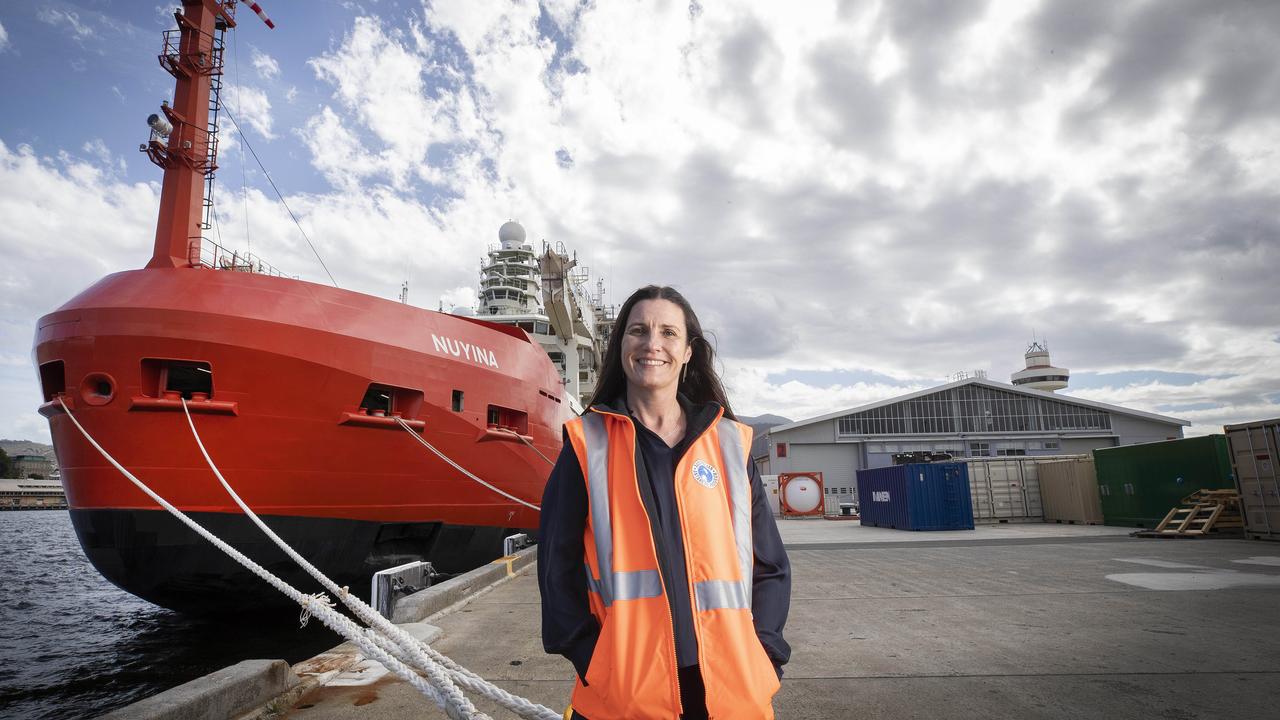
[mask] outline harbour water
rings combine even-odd
[[[90,564],[80,549],[67,511],[19,511],[0,513],[0,657],[5,659],[4,672],[0,673],[0,717],[71,720],[93,717],[248,658],[281,658],[294,663],[335,645],[341,640],[317,622],[299,629],[296,614],[285,612],[266,617],[192,618],[152,605],[110,584]]]

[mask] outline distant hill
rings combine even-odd
[[[739,421],[750,426],[754,430],[751,452],[753,458],[767,454],[767,448],[765,437],[768,431],[772,427],[793,422],[789,419],[781,416],[770,414],[765,414],[758,416],[738,416]]]
[[[0,439],[0,447],[11,458],[17,455],[41,455],[47,458],[56,465],[55,453],[52,445],[26,440],[16,440]]]

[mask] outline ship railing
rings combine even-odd
[[[197,30],[180,14],[176,14],[180,29],[165,31],[162,51],[158,58],[162,67],[175,77],[211,76],[210,113],[208,123],[179,116],[167,103],[162,103],[162,110],[172,127],[170,132],[160,133],[154,127],[148,142],[143,147],[154,164],[166,169],[172,162],[180,162],[203,174],[210,181],[217,166],[217,113],[220,100],[221,79],[224,48],[221,31],[214,36]],[[192,33],[200,35],[201,39],[190,42],[191,49],[183,51],[183,37]]]
[[[203,267],[212,269],[244,272],[296,279],[298,277],[289,275],[252,253],[245,251],[232,251],[209,239],[201,237],[192,239],[190,246],[191,255],[189,259],[193,267]]]

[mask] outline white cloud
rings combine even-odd
[[[82,144],[82,151],[96,160],[110,173],[124,173],[127,169],[125,158],[114,156],[101,138],[97,138]]]
[[[279,76],[280,72],[280,68],[278,63],[273,57],[266,53],[261,51],[255,47],[252,50],[252,64],[262,79],[269,80]]]
[[[100,165],[64,154],[58,158],[40,157],[27,145],[12,149],[0,140],[0,215],[6,218],[0,226],[0,256],[7,258],[0,268],[0,347],[30,348],[37,318],[51,311],[109,271],[145,265],[152,245],[159,189],[156,185],[124,183]],[[34,412],[41,399],[33,368],[27,363],[17,366],[0,365],[0,436],[47,440],[47,423]],[[84,148],[98,162],[110,166],[112,158],[99,141],[92,141]]]
[[[939,384],[956,370],[982,368],[999,381],[1018,368],[1032,329],[1051,337],[1055,362],[1079,375],[1127,371],[1187,373],[1199,379],[1181,385],[1150,381],[1068,391],[1082,397],[1190,419],[1197,434],[1225,422],[1280,414],[1274,379],[1280,375],[1274,270],[1280,263],[1280,172],[1270,145],[1280,127],[1280,64],[1274,56],[1278,27],[1257,4],[1216,3],[1209,8],[1173,14],[1145,5],[1100,5],[1087,11],[1015,2],[916,4],[867,2],[787,5],[742,3],[639,5],[546,3],[557,37],[538,34],[539,5],[435,2],[409,18],[358,18],[310,63],[332,96],[281,135],[298,138],[332,191],[288,198],[343,286],[394,298],[406,278],[417,304],[470,303],[476,262],[504,219],[519,218],[533,240],[562,241],[611,286],[615,303],[645,282],[671,283],[686,293],[717,338],[736,408],[746,414],[817,415]],[[250,190],[254,248],[290,273],[324,277],[279,204]],[[36,159],[19,151],[5,154],[6,167],[36,165],[34,185],[69,184],[98,199],[124,187],[96,163]],[[266,93],[245,89],[241,121],[269,138],[276,131]],[[852,370],[887,380],[786,381],[786,372]],[[17,208],[29,237],[48,237],[51,212]],[[103,270],[76,254],[80,287]],[[242,222],[223,226],[227,244],[244,244]],[[95,225],[107,226],[115,212],[107,201]]]
[[[446,311],[474,309],[478,305],[479,298],[477,290],[472,286],[460,286],[447,291],[440,295],[439,306]]]
[[[231,86],[228,94],[235,120],[242,125],[240,129],[251,128],[266,139],[270,140],[276,137],[273,131],[273,118],[271,112],[271,104],[264,90],[252,87],[239,87]]]
[[[958,369],[984,368],[1001,381],[1021,365],[1021,350],[1033,327],[1057,336],[1059,354],[1078,370],[1155,369],[1211,375],[1232,371],[1244,378],[1234,391],[1211,382],[1138,397],[1091,389],[1081,395],[1152,410],[1182,396],[1221,399],[1228,408],[1214,417],[1241,417],[1280,372],[1273,324],[1255,316],[1256,342],[1246,343],[1236,308],[1273,292],[1259,268],[1277,260],[1277,226],[1264,208],[1275,201],[1274,163],[1256,162],[1276,121],[1270,110],[1224,134],[1196,134],[1196,66],[1145,111],[1077,133],[1069,127],[1110,67],[1127,61],[1122,47],[1097,43],[1072,64],[1054,67],[1053,48],[1037,43],[1045,11],[1019,3],[992,3],[975,14],[959,5],[925,22],[908,7],[851,2],[846,8],[708,3],[692,16],[683,5],[660,12],[613,3],[549,13],[572,43],[566,57],[534,32],[534,5],[476,11],[462,3],[431,3],[424,32],[455,38],[464,51],[476,114],[459,121],[490,127],[496,136],[493,183],[466,182],[463,198],[446,208],[445,220],[474,204],[517,207],[531,233],[565,240],[612,277],[620,300],[628,288],[652,281],[678,285],[717,329],[743,411],[805,416],[913,391],[919,384],[834,386],[770,385],[767,370],[847,368],[943,380]],[[1205,44],[1205,63],[1234,40],[1220,25]],[[1206,149],[1222,164],[1204,168]]]
[[[4,27],[2,23],[0,23],[0,52],[3,52],[9,49],[11,44],[9,40],[8,32]]]
[[[342,172],[350,181],[379,176],[399,188],[415,179],[434,184],[457,186],[468,181],[455,173],[466,170],[467,160],[461,157],[445,171],[427,157],[432,147],[451,148],[464,155],[487,143],[486,129],[475,120],[473,103],[465,90],[434,87],[434,94],[428,93],[422,78],[427,69],[426,60],[402,41],[401,33],[390,32],[376,19],[360,17],[337,50],[309,61],[320,78],[334,85],[335,98],[352,122],[335,121],[331,107],[309,120],[303,134],[314,155],[314,164],[328,174],[352,157],[365,159]],[[328,133],[324,142],[319,142],[312,131]]]
[[[79,14],[76,12],[47,7],[41,7],[37,12],[37,18],[42,22],[56,27],[61,26],[71,31],[73,37],[78,41],[92,37],[95,33],[93,28],[81,21]]]

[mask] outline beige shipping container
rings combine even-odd
[[[1046,522],[1061,522],[1077,524],[1103,524],[1103,516],[1094,462],[1091,457],[1083,456],[1075,459],[1044,463],[1039,466],[1040,489]]]
[[[1280,462],[1280,419],[1260,421],[1224,426],[1245,521],[1245,532],[1250,538],[1280,540],[1280,472],[1277,467]]]
[[[1044,517],[1038,468],[1045,463],[1079,456],[1000,456],[984,458],[966,458],[961,461],[967,464],[974,521],[980,523],[1042,522]]]

